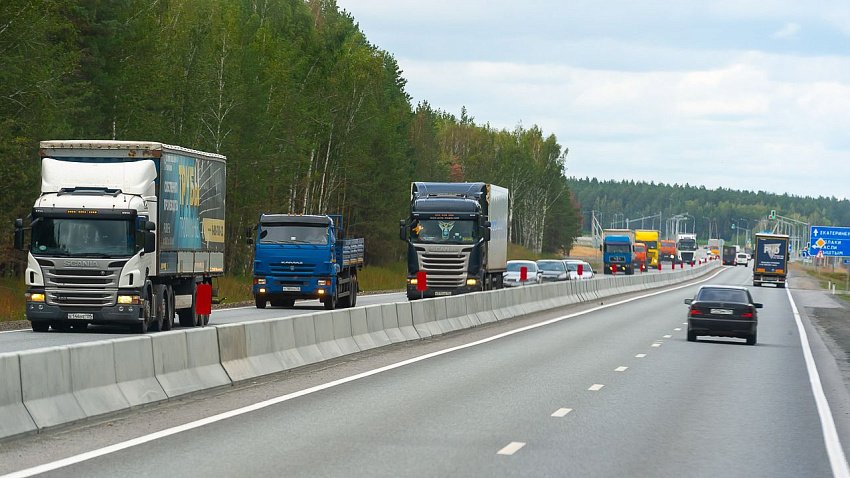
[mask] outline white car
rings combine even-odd
[[[594,272],[590,264],[584,261],[571,259],[564,260],[570,275],[570,280],[590,279],[594,276]],[[580,275],[577,268],[580,264],[582,267],[582,272]]]
[[[512,260],[507,262],[507,266],[506,271],[503,275],[503,283],[505,287],[514,287],[518,286],[540,284],[542,281],[542,273],[539,269],[536,262],[525,260]],[[524,266],[526,269],[526,280],[521,282],[521,271]]]
[[[748,254],[740,252],[736,254],[735,265],[739,265],[748,266],[749,258]]]

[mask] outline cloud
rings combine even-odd
[[[772,38],[777,39],[783,39],[790,38],[796,36],[801,29],[800,25],[793,23],[788,23],[779,30],[772,34]]]

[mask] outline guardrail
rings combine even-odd
[[[679,283],[719,267],[719,260],[706,265],[656,274],[605,277],[600,279],[563,282],[390,304],[385,304],[196,329],[189,329],[118,339],[0,354],[0,439],[31,433],[148,404],[279,372],[390,344],[416,340],[606,297]]]

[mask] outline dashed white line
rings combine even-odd
[[[644,354],[639,354],[635,355],[635,358],[644,358],[648,355]]]
[[[683,329],[679,328],[675,328],[672,330],[676,331],[680,331]]]
[[[512,442],[501,449],[496,453],[499,455],[513,455],[527,444],[523,442]]]
[[[572,411],[574,410],[570,408],[560,408],[552,414],[551,413],[551,417],[561,418],[564,417]]]
[[[683,322],[682,325],[688,325],[688,323],[687,322]]]
[[[667,339],[672,338],[672,335],[664,335],[663,338]]]
[[[593,384],[592,386],[587,389],[590,391],[597,391],[601,390],[604,386],[603,384]]]
[[[629,368],[626,366],[620,366],[615,369],[616,372],[623,372],[627,370]]]
[[[660,347],[661,345],[661,343],[656,343],[658,342],[651,344],[651,347]]]

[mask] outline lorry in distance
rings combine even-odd
[[[753,286],[760,286],[765,283],[775,283],[777,287],[784,288],[786,283],[789,247],[789,235],[758,233],[755,236],[755,248],[753,257],[754,261],[753,270]]]
[[[209,320],[212,297],[212,279],[224,273],[226,157],[156,142],[84,140],[41,141],[41,191],[28,218],[15,220],[15,247],[27,250],[26,289],[26,316],[35,331],[80,329],[90,324],[121,324],[130,326],[137,332],[171,329],[176,312],[182,327],[204,326]],[[26,230],[30,232],[28,247],[23,246]]]
[[[644,243],[640,242],[636,242],[634,245],[634,260],[633,269],[642,271],[646,270],[648,264],[648,260],[647,247]]]
[[[725,243],[724,239],[714,238],[710,238],[707,243],[708,249],[710,256],[715,257],[720,257],[723,248]]]
[[[634,274],[634,247],[635,241],[634,232],[629,229],[603,229],[602,242],[603,264],[604,274],[609,274],[623,272],[628,275]]]
[[[257,308],[265,308],[268,302],[277,307],[292,307],[296,300],[318,299],[328,311],[340,307],[355,307],[358,290],[357,274],[364,264],[365,254],[364,238],[344,238],[341,215],[317,215],[261,214],[258,225],[246,231],[249,244],[254,245],[253,280],[252,293]]]
[[[678,263],[691,263],[695,261],[697,248],[698,248],[696,234],[690,233],[677,234],[677,253]]]
[[[669,262],[673,263],[677,262],[677,258],[676,241],[672,240],[659,240],[659,261],[664,262]]]
[[[646,247],[647,261],[646,263],[648,267],[656,267],[658,263],[660,251],[659,249],[660,231],[654,230],[639,230],[635,230],[635,241],[638,242],[644,243]]]
[[[731,246],[724,245],[722,251],[722,265],[735,265],[736,258],[737,252],[737,246]]]
[[[400,239],[407,243],[407,272],[406,287],[408,299],[455,295],[470,292],[503,288],[503,275],[506,270],[510,220],[510,197],[508,189],[483,182],[463,183],[413,182],[411,186],[410,212],[408,218],[400,221]],[[419,278],[424,276],[426,284],[419,284]]]

